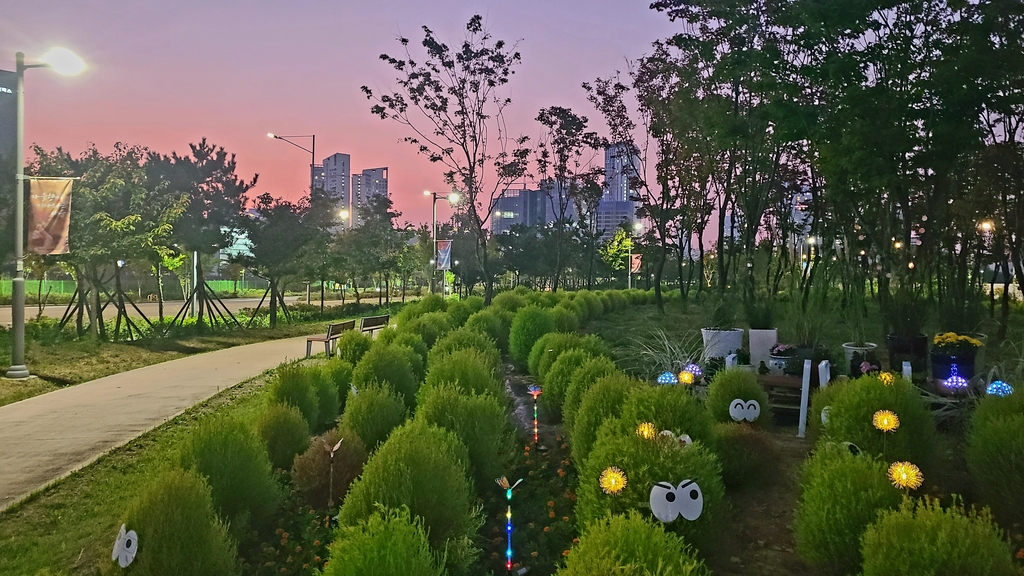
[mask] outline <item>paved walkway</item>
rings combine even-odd
[[[17,502],[34,491],[88,464],[106,452],[125,443],[222,390],[254,376],[287,360],[305,356],[305,336],[235,347],[186,357],[101,378],[0,407],[0,511]]]

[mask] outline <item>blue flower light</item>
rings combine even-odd
[[[1005,397],[1011,395],[1014,391],[1012,386],[1002,381],[996,380],[989,384],[986,390],[986,394],[994,396]]]
[[[670,385],[678,384],[678,379],[676,375],[670,371],[666,371],[660,375],[657,379],[657,384]]]
[[[692,374],[695,378],[702,376],[702,371],[699,365],[695,364],[696,363],[691,363],[686,366],[683,371]]]

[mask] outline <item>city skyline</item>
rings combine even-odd
[[[510,86],[509,129],[537,140],[543,130],[533,119],[542,106],[565,105],[590,118],[594,129],[604,132],[603,122],[586,100],[580,83],[627,69],[627,61],[649,52],[651,42],[669,35],[675,28],[664,15],[649,10],[643,1],[627,8],[611,2],[551,6],[534,0],[505,5],[452,2],[429,6],[401,0],[342,7],[325,2],[305,1],[282,6],[222,2],[212,5],[141,6],[124,2],[85,2],[67,7],[55,1],[8,7],[0,27],[0,69],[12,69],[14,52],[22,51],[31,62],[52,46],[68,47],[83,57],[90,69],[75,79],[37,72],[26,77],[26,142],[52,149],[59,146],[76,155],[93,141],[101,151],[109,151],[115,142],[144,145],[162,153],[187,151],[188,144],[204,137],[237,155],[240,175],[260,174],[256,191],[295,200],[308,190],[310,155],[266,136],[267,132],[317,135],[317,152],[345,150],[362,166],[393,168],[390,191],[403,220],[425,222],[430,220],[430,204],[423,200],[422,190],[446,192],[441,170],[400,139],[410,134],[403,127],[374,118],[358,87],[365,84],[377,90],[393,86],[394,72],[377,58],[381,52],[395,52],[399,34],[416,41],[424,24],[452,43],[460,39],[468,17],[480,12],[494,37],[519,43],[524,60]],[[556,24],[571,17],[579,27],[567,31]],[[441,206],[438,218],[448,218],[448,208]]]

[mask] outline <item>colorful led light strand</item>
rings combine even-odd
[[[537,385],[529,385],[528,391],[533,398],[533,443],[536,445],[539,439],[537,397],[542,393],[541,387]]]
[[[506,525],[507,541],[506,556],[506,568],[510,573],[513,565],[512,560],[512,530],[513,532],[511,505],[513,491],[524,479],[519,479],[514,484],[510,485],[506,477],[502,476],[494,481],[505,491],[508,503],[506,515],[507,522]]]

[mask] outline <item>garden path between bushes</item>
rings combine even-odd
[[[112,449],[120,446],[223,390],[262,373],[288,360],[303,358],[305,351],[305,336],[239,346],[191,356],[112,375],[0,407],[0,512],[39,489],[87,465]]]

